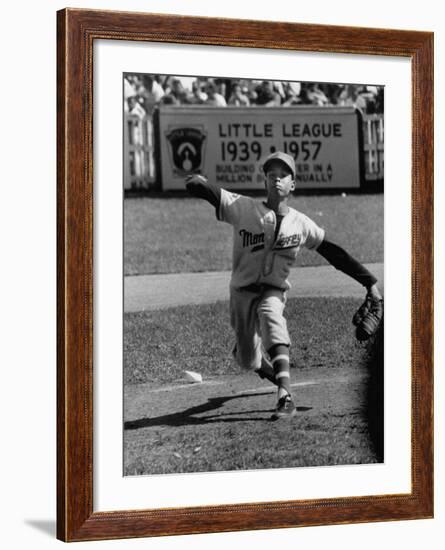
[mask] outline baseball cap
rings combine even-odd
[[[296,171],[295,162],[293,157],[281,151],[277,151],[267,156],[263,163],[263,171],[266,172],[268,164],[274,160],[278,160],[284,163],[291,171],[293,177],[295,177]]]

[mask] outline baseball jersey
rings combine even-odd
[[[219,220],[229,223],[233,226],[233,260],[231,286],[239,288],[253,284],[264,284],[285,290],[289,289],[288,275],[301,247],[316,249],[324,239],[325,231],[305,215],[290,207],[288,213],[283,217],[277,236],[276,232],[277,222],[276,214],[263,203],[244,196],[221,189],[221,195],[219,207],[217,214]]]

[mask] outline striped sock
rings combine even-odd
[[[272,347],[269,351],[270,359],[274,369],[275,377],[278,388],[278,399],[282,398],[283,396],[291,394],[290,381],[289,351],[289,347],[283,344],[279,344]]]

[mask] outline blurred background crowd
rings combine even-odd
[[[157,105],[202,105],[219,107],[232,106],[242,106],[283,107],[301,105],[328,106],[353,106],[364,114],[383,113],[383,87],[367,85],[280,81],[258,80],[240,80],[224,78],[211,79],[206,77],[187,77],[166,75],[126,74],[124,78],[124,107],[126,112],[143,117],[151,114]]]

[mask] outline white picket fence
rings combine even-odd
[[[365,167],[365,181],[383,180],[384,174],[384,120],[383,115],[363,115],[363,152]]]
[[[156,174],[154,152],[153,122],[151,117],[140,118],[139,116],[126,113],[124,119],[124,190],[146,190],[156,182]]]

